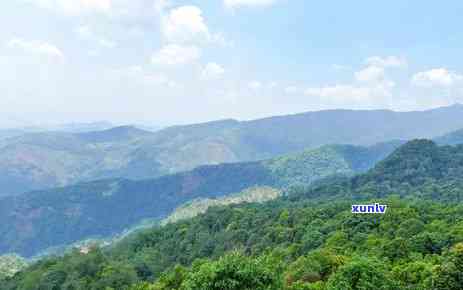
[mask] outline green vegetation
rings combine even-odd
[[[73,252],[64,256],[44,259],[0,283],[0,289],[128,289],[132,290],[175,289],[283,289],[287,290],[382,289],[461,289],[463,268],[463,206],[452,201],[459,200],[462,190],[463,146],[439,147],[430,141],[418,140],[407,143],[367,173],[348,179],[329,179],[307,190],[301,187],[291,189],[281,198],[261,204],[246,204],[212,207],[199,216],[154,228],[130,236],[108,249],[93,249],[88,253]],[[389,205],[386,214],[355,215],[350,212],[353,199],[364,203],[377,202]]]
[[[0,233],[3,233],[0,242],[0,253],[15,252],[27,257],[33,256],[51,247],[53,252],[81,240],[111,238],[147,219],[158,221],[165,218],[181,205],[197,199],[209,199],[208,205],[214,200],[255,187],[271,187],[279,191],[292,187],[306,186],[313,182],[335,174],[352,175],[357,172],[365,171],[390,152],[398,145],[394,142],[366,148],[346,145],[328,146],[274,159],[257,162],[237,163],[203,166],[190,171],[161,177],[154,179],[132,181],[116,179],[102,180],[54,189],[32,192],[13,197],[0,199]],[[198,209],[208,207],[195,203]],[[258,192],[254,192],[254,197],[259,199]]]
[[[3,255],[5,256],[0,256],[0,280],[13,276],[15,274],[26,267],[27,265],[26,261],[20,257],[16,255]]]
[[[0,289],[73,289],[147,289],[432,289],[432,285],[444,285],[440,289],[460,289],[461,281],[459,275],[463,269],[463,225],[463,207],[458,205],[447,205],[426,201],[406,201],[393,197],[382,201],[391,207],[384,216],[355,216],[350,213],[350,203],[346,201],[316,207],[308,202],[302,204],[285,201],[271,202],[264,205],[243,205],[210,209],[206,214],[160,228],[149,230],[125,240],[107,252],[96,249],[87,254],[76,252],[60,258],[49,258],[41,261],[2,283]],[[221,288],[224,284],[231,288]]]
[[[214,199],[197,199],[187,203],[179,207],[166,218],[161,221],[161,225],[165,225],[169,223],[173,223],[182,220],[194,217],[207,211],[210,207],[223,206],[235,204],[250,203],[256,202],[259,203],[275,199],[281,196],[281,191],[277,189],[269,187],[251,187],[237,194],[233,194],[225,197]]]
[[[325,146],[315,149],[309,149],[297,154],[287,155],[269,160],[263,162],[264,166],[270,169],[273,176],[275,176],[280,187],[303,186],[309,185],[315,181],[334,175],[340,175],[349,176],[369,170],[379,161],[383,159],[387,156],[404,142],[399,141],[393,142],[383,143],[368,147],[355,146],[349,145],[333,145]]]
[[[438,147],[434,142],[426,140],[415,140],[405,144],[367,173],[348,179],[338,179],[335,183],[331,180],[319,186],[315,186],[303,194],[304,198],[321,196],[325,199],[329,197],[373,198],[396,194],[402,196],[414,196],[418,198],[433,199],[444,201],[463,201],[463,145]]]

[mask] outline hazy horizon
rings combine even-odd
[[[38,129],[36,130],[47,129],[55,130],[64,127],[74,126],[97,125],[110,128],[125,126],[134,126],[143,129],[151,129],[156,130],[173,126],[181,126],[186,125],[206,123],[220,121],[232,120],[242,122],[257,120],[274,117],[294,115],[327,111],[339,111],[343,110],[360,111],[380,111],[382,110],[402,113],[409,112],[420,112],[456,106],[463,106],[463,104],[458,102],[444,106],[438,106],[430,108],[411,110],[397,110],[385,108],[371,109],[358,109],[340,108],[326,109],[307,111],[276,115],[271,115],[246,119],[232,118],[234,117],[206,120],[201,120],[189,122],[169,123],[156,122],[151,120],[143,121],[134,121],[120,122],[108,120],[64,120],[63,122],[35,123],[29,123],[19,124],[11,126],[0,124],[0,129]]]

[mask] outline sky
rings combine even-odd
[[[173,0],[8,0],[0,3],[0,127],[6,127],[106,120],[119,124],[145,123],[164,126],[230,118],[242,120],[325,109],[390,109],[402,111],[421,110],[463,102],[463,36],[463,1],[392,1],[228,0],[177,1]]]

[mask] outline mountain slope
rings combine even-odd
[[[55,189],[31,192],[13,197],[0,198],[0,253],[16,252],[29,257],[49,247],[67,244],[90,237],[104,237],[119,233],[145,219],[159,219],[165,217],[177,207],[189,201],[199,198],[216,198],[240,192],[253,186],[264,186],[284,189],[294,185],[305,185],[334,174],[350,175],[369,168],[393,150],[397,145],[381,144],[369,148],[357,147],[349,145],[326,146],[318,149],[307,150],[302,153],[259,162],[237,163],[203,166],[190,171],[153,179],[134,181],[118,179],[103,180]]]
[[[87,132],[76,134],[79,138],[84,140],[90,143],[99,143],[118,142],[122,142],[136,138],[140,138],[148,136],[152,134],[152,132],[147,131],[136,128],[132,126],[122,126],[118,127],[111,128],[103,131],[97,131]]]
[[[105,178],[118,178],[141,179],[157,177],[166,174],[189,170],[201,165],[210,165],[228,162],[241,162],[262,160],[329,144],[342,144],[369,145],[392,140],[409,140],[415,138],[432,138],[463,128],[463,105],[453,106],[418,112],[397,112],[382,110],[366,111],[336,110],[313,112],[248,121],[225,120],[193,125],[171,127],[153,133],[139,130],[131,127],[121,127],[100,132],[72,133],[44,133],[28,134],[13,138],[0,139],[0,196],[15,194],[31,190],[48,188]]]
[[[384,160],[380,162],[372,169],[366,173],[352,178],[342,178],[335,181],[330,180],[323,184],[313,187],[301,197],[317,198],[340,197],[365,198],[382,197],[395,194],[405,197],[410,197],[432,199],[443,201],[459,202],[463,200],[463,145],[451,146],[438,146],[435,142],[428,140],[413,140],[400,147]]]
[[[425,111],[407,112],[396,112],[385,110],[358,111],[352,110],[330,110],[269,118],[241,123],[242,134],[248,138],[252,146],[279,154],[284,150],[298,150],[309,147],[316,147],[326,144],[345,144],[368,145],[394,140],[409,140],[419,138],[431,138],[445,134],[449,132],[463,128],[463,105],[457,105]]]
[[[94,249],[87,253],[74,252],[62,257],[47,259],[32,266],[0,285],[0,289],[20,289],[26,283],[47,288],[72,285],[78,289],[103,289],[110,287],[121,289],[223,289],[223,285],[233,284],[233,289],[325,289],[329,290],[342,289],[461,289],[463,266],[463,207],[457,201],[463,200],[463,146],[438,146],[430,140],[414,140],[403,145],[367,172],[341,181],[328,181],[296,195],[261,204],[250,204],[211,208],[202,215],[161,227],[155,227],[128,237],[114,247],[104,250]],[[388,205],[385,214],[351,214],[351,205],[358,202],[365,204],[379,203]]]
[[[67,185],[79,182],[105,178],[121,177],[132,178],[145,178],[160,175],[159,165],[156,161],[145,158],[144,153],[137,151],[136,141],[152,133],[129,127],[119,127],[104,131],[81,133],[48,132],[42,133],[29,133],[0,141],[0,196],[12,195],[27,191]]]

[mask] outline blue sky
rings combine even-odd
[[[197,122],[225,118],[249,119],[314,110],[339,108],[412,110],[436,107],[463,101],[462,15],[463,1],[338,1],[262,0],[169,1],[165,0],[11,0],[0,3],[0,115],[0,126],[35,125],[76,121],[85,122],[105,119],[117,123],[137,123],[172,124]]]

